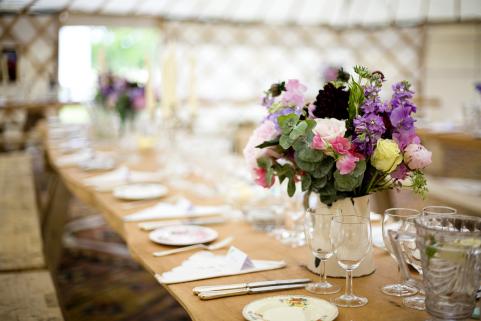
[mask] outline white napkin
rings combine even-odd
[[[126,184],[131,183],[140,183],[159,182],[165,178],[165,174],[161,172],[141,171],[135,171],[129,170],[126,166],[122,166],[117,169],[107,173],[100,175],[88,178],[84,180],[84,184],[86,185],[95,187],[97,191],[112,191],[115,187]]]
[[[244,252],[232,246],[228,251],[226,255],[215,255],[211,252],[205,251],[198,252],[192,255],[179,266],[174,268],[170,271],[155,275],[156,279],[163,284],[167,284],[180,283],[203,279],[219,277],[233,275],[251,273],[261,271],[283,268],[287,264],[283,261],[253,260]]]
[[[66,155],[59,157],[56,161],[57,166],[62,167],[64,167],[75,166],[84,161],[86,161],[92,157],[92,155],[91,151],[87,150],[86,151],[82,151],[72,154]]]
[[[221,214],[230,208],[227,206],[202,206],[194,205],[188,200],[184,198],[180,198],[175,204],[164,202],[160,202],[152,207],[143,210],[123,217],[123,221],[138,221],[156,219],[178,218],[187,217],[195,217]]]

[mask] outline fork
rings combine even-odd
[[[228,245],[232,242],[234,238],[232,236],[224,239],[220,241],[214,243],[210,245],[201,244],[197,244],[183,247],[175,249],[153,252],[153,256],[158,257],[170,255],[172,254],[184,252],[196,249],[204,249],[210,251],[220,249]]]

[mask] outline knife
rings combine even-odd
[[[269,286],[258,287],[250,288],[242,288],[226,290],[212,291],[208,291],[202,292],[198,294],[199,298],[203,300],[207,300],[225,297],[241,295],[250,294],[262,293],[267,292],[278,291],[290,289],[304,288],[306,285],[306,283],[299,283],[295,284],[289,284]]]
[[[182,220],[167,220],[163,221],[143,222],[137,225],[143,230],[148,231],[156,229],[160,227],[168,226],[173,225],[187,224],[192,225],[196,225],[219,224],[226,223],[226,219],[222,217],[214,217],[212,218],[199,219],[195,219],[189,220],[190,219]]]
[[[207,292],[228,290],[241,289],[263,287],[283,285],[300,284],[306,285],[304,284],[308,283],[312,281],[309,279],[289,279],[285,280],[261,281],[247,283],[231,284],[224,285],[202,286],[194,287],[193,290],[194,294],[198,295],[202,292]]]

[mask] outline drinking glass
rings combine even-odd
[[[330,234],[331,243],[339,265],[342,269],[346,270],[346,284],[345,293],[332,301],[337,305],[343,307],[359,307],[368,304],[368,298],[353,294],[352,285],[352,271],[359,267],[360,264],[371,248],[372,244],[371,227],[369,218],[365,217],[350,215],[340,215],[332,218]]]
[[[398,232],[404,232],[409,226],[406,220],[415,218],[420,215],[419,211],[413,209],[403,208],[393,208],[385,210],[382,227],[383,238],[386,248],[393,259],[397,262],[399,267],[399,263],[393,251],[393,247],[388,233],[391,230]],[[407,283],[408,279],[405,275],[402,275],[400,283],[386,285],[382,288],[382,292],[391,296],[410,296],[416,294],[419,290],[414,286]]]
[[[406,262],[408,263],[418,271],[420,275],[422,275],[421,256],[420,251],[416,245],[415,241],[410,240],[409,242],[401,242],[402,250],[405,254],[406,258]],[[424,288],[421,284],[417,284],[418,290],[419,288],[419,293],[413,296],[407,297],[403,299],[403,304],[407,307],[418,310],[425,310],[425,293]],[[428,206],[423,208],[422,215],[435,215],[444,214],[442,215],[456,214],[457,210],[451,207],[443,206]],[[406,229],[410,233],[415,233],[415,224],[414,219],[409,219],[408,222],[409,227]]]
[[[422,213],[423,215],[432,214],[456,214],[457,212],[458,211],[454,208],[446,206],[440,206],[434,205],[436,206],[427,206],[423,208]]]
[[[425,310],[425,299],[424,288],[421,281],[411,277],[407,264],[411,265],[422,277],[422,267],[420,251],[416,242],[416,233],[415,218],[410,218],[405,221],[405,227],[402,232],[400,232],[391,230],[388,232],[396,237],[391,236],[390,240],[394,250],[402,274],[406,282],[416,287],[419,291],[417,295],[407,297],[403,299],[403,304],[407,307],[418,310]]]
[[[416,241],[421,254],[423,277],[426,295],[426,311],[436,320],[442,320],[451,321],[468,319],[471,315],[476,303],[476,295],[481,279],[481,218],[472,216],[458,215],[431,215],[422,215],[415,220],[416,228]]]
[[[335,215],[325,210],[308,208],[304,219],[305,237],[313,255],[320,260],[320,265],[319,265],[321,281],[316,283],[314,282],[310,283],[306,286],[306,290],[312,293],[319,294],[330,294],[340,292],[340,287],[327,281],[326,268],[326,262],[333,254],[331,242],[329,237],[332,220]]]

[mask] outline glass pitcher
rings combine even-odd
[[[400,263],[402,272],[408,277],[406,263],[413,254],[407,252],[414,251],[420,254],[424,287],[426,294],[426,311],[434,318],[431,320],[461,320],[468,319],[471,315],[475,306],[475,295],[480,285],[481,275],[481,218],[461,215],[432,215],[428,214],[415,219],[416,232],[398,232],[390,231],[391,240],[395,247],[394,252]],[[406,242],[412,243],[415,238],[415,248],[402,245]]]

